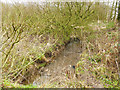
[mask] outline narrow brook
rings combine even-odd
[[[77,63],[80,59],[80,54],[82,51],[82,45],[80,41],[81,40],[77,40],[70,42],[66,47],[54,60],[55,61],[51,63],[45,67],[43,67],[45,68],[39,71],[40,72],[40,76],[37,76],[33,83],[33,85],[41,85],[48,84],[57,83],[61,85],[65,83],[65,81],[67,81],[74,78],[75,76],[75,67]]]

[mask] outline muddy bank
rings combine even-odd
[[[76,78],[75,71],[75,69],[76,65],[80,58],[80,54],[82,51],[82,44],[80,40],[78,39],[71,39],[65,46],[64,50],[60,52],[57,56],[57,57],[54,58],[53,62],[46,66],[47,67],[42,68],[39,70],[40,74],[41,75],[37,75],[36,79],[33,81],[33,85],[38,85],[49,84],[56,83],[61,85],[65,83],[65,81],[71,80],[72,78],[72,80]]]
[[[53,51],[51,52],[52,51],[47,51],[41,59],[31,58],[36,61],[35,62],[35,63],[31,65],[30,65],[28,69],[26,69],[24,76],[20,76],[17,81],[18,81],[18,83],[26,85],[29,84],[33,83],[35,81],[36,77],[40,77],[42,73],[40,72],[44,72],[43,69],[44,68],[51,67],[52,70],[52,68],[56,68],[56,67],[60,65],[58,64],[63,64],[64,68],[66,65],[66,67],[70,66],[71,67],[75,65],[76,65],[76,64],[78,60],[75,58],[78,58],[78,55],[81,53],[82,45],[81,41],[77,38],[70,38],[69,40],[64,42],[64,45],[57,45],[55,46]],[[52,67],[53,64],[57,66]],[[64,59],[66,58],[67,60]],[[72,66],[71,64],[72,62]]]

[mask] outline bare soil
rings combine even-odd
[[[77,64],[80,60],[80,55],[82,52],[83,51],[82,44],[79,40],[71,42],[70,42],[62,52],[60,53],[59,54],[54,60],[54,61],[45,67],[40,69],[40,75],[37,76],[33,83],[33,85],[38,85],[46,87],[49,87],[46,85],[50,85],[55,84],[55,87],[67,87],[66,83],[73,82],[78,82],[80,85],[93,87],[96,88],[103,88],[103,85],[97,80],[96,79],[92,74],[90,71],[88,71],[90,64],[91,63],[85,60],[82,62],[84,62],[83,66],[80,67],[85,67],[83,71],[85,72],[82,74],[77,75],[79,74],[77,74],[75,69]]]

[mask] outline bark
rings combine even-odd
[[[119,0],[118,12],[118,20],[120,26],[120,2]]]
[[[116,19],[117,7],[118,2],[116,1],[115,9],[114,18],[113,16],[113,21]]]
[[[114,3],[116,2],[113,2],[110,14],[110,16],[109,20],[111,21],[112,19],[114,8],[113,10],[114,6]]]

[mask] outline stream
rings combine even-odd
[[[75,67],[80,58],[80,54],[82,51],[82,46],[80,40],[77,40],[70,42],[66,47],[54,60],[55,61],[51,63],[45,67],[43,67],[45,68],[39,71],[41,73],[40,76],[37,76],[33,83],[33,85],[41,85],[48,84],[57,83],[61,85],[65,83],[65,81],[67,81],[71,79],[75,78]]]

